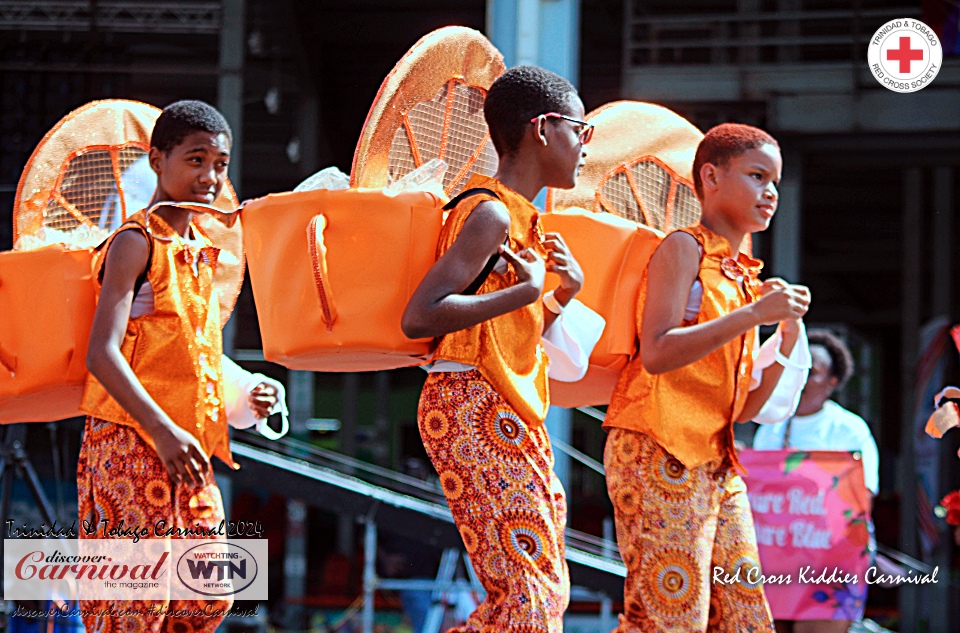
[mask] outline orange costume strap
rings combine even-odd
[[[441,338],[434,358],[475,366],[480,372],[528,424],[536,426],[544,422],[549,406],[547,371],[548,359],[540,343],[543,326],[543,306],[539,300],[524,307],[469,328],[448,334]],[[474,174],[465,189],[485,188],[495,192],[509,211],[511,222],[508,238],[512,251],[533,248],[542,258],[547,255],[542,243],[543,233],[537,208],[526,198],[491,177]],[[438,248],[439,258],[457,239],[466,219],[477,205],[495,197],[481,193],[467,198],[452,210],[443,227]],[[483,294],[507,288],[517,283],[516,273],[510,267],[502,273],[492,271],[476,293]]]
[[[728,458],[730,465],[740,468],[733,446],[733,423],[744,406],[750,386],[756,330],[752,329],[699,360],[683,367],[657,375],[650,374],[643,367],[639,353],[631,360],[622,374],[613,395],[604,428],[621,428],[648,434],[689,469],[719,458]],[[703,252],[698,277],[704,289],[699,314],[691,325],[719,318],[756,300],[759,284],[756,277],[763,263],[740,252],[735,259],[725,238],[698,224],[681,230],[693,236],[699,243]],[[639,292],[636,313],[637,333],[639,338],[648,280],[645,274]]]
[[[130,218],[104,245],[98,266],[102,269],[110,243],[123,230],[139,230],[147,236],[153,252],[145,274],[154,294],[154,311],[129,320],[121,345],[121,352],[142,385],[158,405],[176,424],[196,437],[206,454],[218,457],[232,467],[237,467],[231,458],[222,384],[222,340],[219,305],[215,298],[214,277],[219,250],[191,223],[194,240],[184,240],[156,214],[147,215],[142,211]],[[120,406],[91,374],[85,385],[81,408],[84,413],[111,422],[134,428],[151,448],[155,448],[152,438],[129,413]]]

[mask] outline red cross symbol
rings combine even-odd
[[[887,59],[890,61],[899,61],[899,72],[905,74],[910,72],[910,65],[912,61],[923,61],[924,54],[922,49],[910,49],[910,36],[903,36],[899,38],[899,49],[891,49],[887,51]]]

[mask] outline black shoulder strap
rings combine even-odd
[[[471,188],[463,191],[448,202],[443,208],[443,210],[451,210],[457,206],[461,201],[475,195],[486,194],[500,200],[500,196],[492,190],[487,188]]]
[[[460,294],[465,295],[471,295],[476,294],[496,265],[501,256],[497,252],[489,258],[481,272]],[[500,196],[492,190],[485,188],[472,188],[462,192],[449,201],[443,208],[445,210],[450,210],[456,207],[462,200],[475,195],[486,194],[500,200]]]
[[[137,230],[141,232],[147,240],[148,246],[148,260],[144,269],[135,281],[134,288],[134,300],[147,279],[147,275],[152,263],[152,259],[154,248],[153,240],[144,226],[136,222],[131,221],[123,223],[116,232],[98,245],[95,250],[100,251],[120,232],[124,230]],[[98,282],[102,285],[106,261],[105,259],[98,272]]]

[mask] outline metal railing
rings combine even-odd
[[[141,2],[126,0],[33,0],[29,2],[22,0],[0,0],[0,30],[33,31],[88,31],[93,30],[135,33],[171,33],[218,34],[222,20],[222,7],[220,1],[182,1]]]
[[[920,17],[919,5],[893,8],[808,10],[744,11],[721,13],[689,13],[673,15],[642,15],[642,0],[625,0],[623,70],[650,66],[679,65],[759,65],[792,63],[863,62],[867,44],[877,28],[893,18]]]

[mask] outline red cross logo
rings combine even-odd
[[[901,36],[899,39],[899,49],[891,49],[887,51],[887,57],[888,61],[899,61],[899,73],[906,74],[910,72],[911,61],[922,61],[924,56],[923,49],[912,49],[910,46],[910,36]]]

